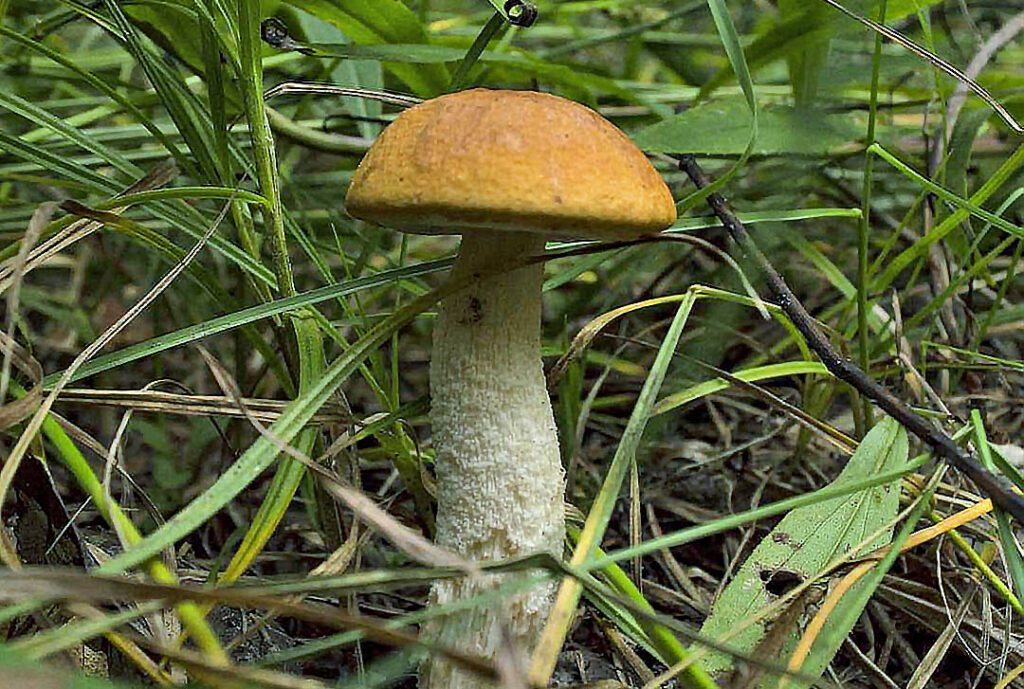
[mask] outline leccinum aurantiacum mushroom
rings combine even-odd
[[[538,263],[508,272],[492,274],[511,259],[543,254],[546,237],[626,239],[657,232],[672,224],[677,216],[670,192],[651,164],[623,133],[592,110],[574,102],[543,93],[476,89],[439,97],[406,110],[380,135],[355,172],[345,203],[350,215],[408,232],[424,234],[462,234],[462,245],[451,276],[474,276],[470,285],[441,303],[435,327],[430,373],[433,443],[436,451],[438,544],[475,560],[497,560],[540,552],[562,554],[564,473],[540,356],[542,265]],[[489,605],[452,616],[425,630],[441,643],[491,658],[500,644],[500,631]],[[523,652],[530,652],[548,616],[554,584],[503,601],[513,638]],[[427,664],[420,682],[423,689],[468,689],[487,685],[478,677],[437,659]],[[498,582],[496,577],[484,583],[466,579],[436,583],[431,603],[442,603],[477,594]]]

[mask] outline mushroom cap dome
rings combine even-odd
[[[351,216],[408,232],[427,234],[464,234],[476,228],[534,232],[552,236],[604,239],[628,239],[664,230],[676,220],[676,208],[669,189],[646,157],[620,130],[591,109],[569,100],[540,92],[474,89],[430,99],[401,113],[377,138],[355,172],[345,202]]]

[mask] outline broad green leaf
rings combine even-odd
[[[753,117],[744,100],[737,97],[703,104],[639,131],[633,138],[642,149],[653,152],[722,155],[742,155],[748,144]],[[778,155],[783,154],[822,155],[855,138],[857,132],[852,123],[838,116],[828,115],[821,111],[780,106],[765,106],[760,109],[757,139],[751,152],[755,155]]]
[[[882,533],[863,545],[866,551],[888,544],[892,535],[892,522],[899,508],[899,483],[893,483],[793,510],[760,542],[716,601],[711,614],[701,629],[701,636],[714,640],[729,636],[725,646],[745,654],[756,654],[772,627],[772,619],[762,619],[733,634],[747,620],[800,583],[815,575],[838,556],[846,554],[880,529]],[[903,468],[907,462],[909,445],[906,431],[894,420],[886,418],[870,431],[832,486],[858,481],[878,474]],[[713,652],[705,659],[705,667],[714,674],[727,675],[733,666],[730,656]],[[799,629],[771,630],[785,635],[779,660],[785,662],[799,638]],[[774,686],[774,678],[765,678],[760,686]],[[823,670],[813,669],[805,664],[804,671],[814,673]]]

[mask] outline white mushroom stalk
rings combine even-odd
[[[555,424],[546,388],[540,353],[541,304],[543,265],[539,263],[496,275],[485,275],[513,256],[540,255],[546,242],[537,234],[482,231],[465,235],[451,277],[482,276],[442,303],[435,328],[430,376],[438,500],[437,544],[477,561],[492,561],[544,552],[560,556],[565,530],[563,502],[564,479]],[[502,599],[499,612],[490,603],[444,618],[425,630],[435,641],[492,659],[503,640],[500,625],[504,624],[519,652],[530,652],[545,623],[554,593],[554,582]],[[423,689],[466,689],[490,686],[478,676],[437,658],[424,668]],[[529,572],[474,579],[441,580],[433,586],[431,603],[442,604],[488,591],[514,576],[531,576]]]

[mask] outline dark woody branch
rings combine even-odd
[[[890,391],[878,383],[854,363],[837,352],[778,272],[761,252],[725,199],[719,193],[710,193],[706,201],[733,239],[764,274],[775,303],[783,310],[803,336],[809,346],[833,375],[850,385],[930,447],[934,453],[965,474],[998,506],[1024,524],[1024,497],[1016,493],[1006,479],[989,471],[970,453],[964,450],[941,428],[912,411],[910,407]],[[698,189],[703,189],[711,183],[692,155],[683,155],[678,162],[679,168],[686,173]]]

